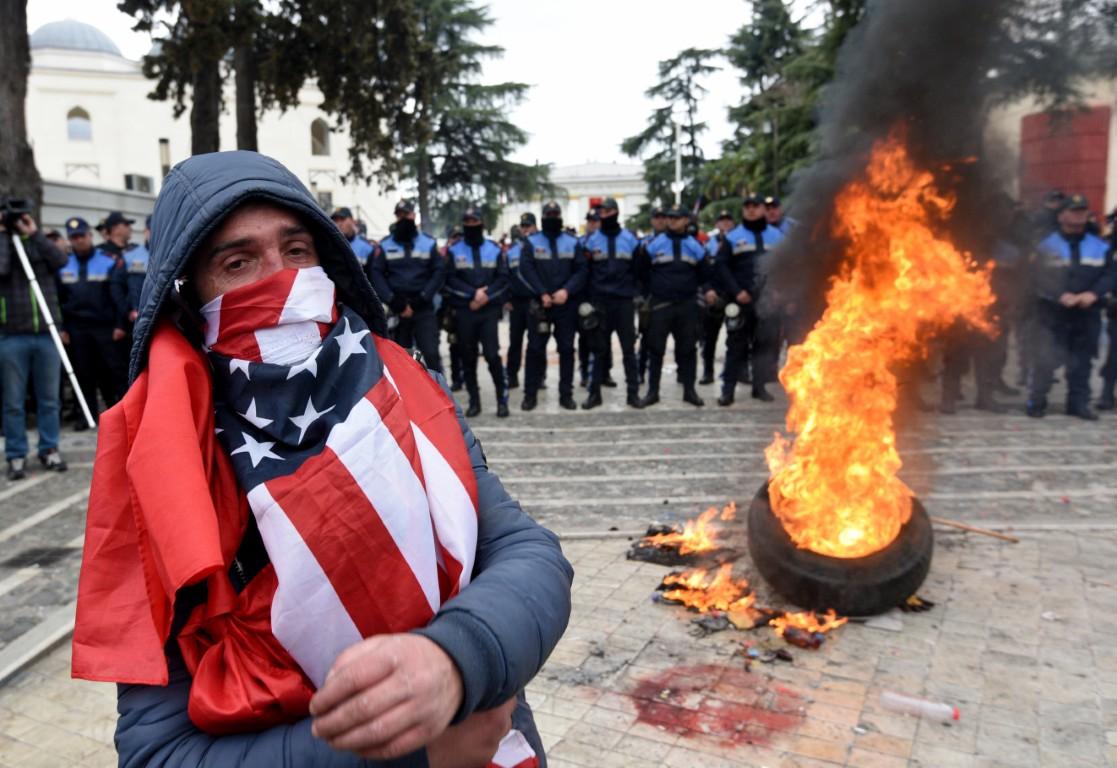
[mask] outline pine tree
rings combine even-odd
[[[680,197],[685,204],[698,198],[700,186],[699,178],[704,161],[704,154],[699,144],[699,138],[707,129],[707,123],[697,120],[698,104],[708,91],[700,81],[720,67],[709,63],[719,52],[709,49],[688,48],[671,59],[660,61],[658,67],[659,82],[645,91],[645,95],[661,103],[652,113],[646,129],[622,141],[621,150],[630,157],[644,157],[644,176],[650,202],[642,206],[638,214],[629,220],[630,226],[647,228],[652,204],[672,204],[675,198],[671,187],[675,174],[675,115],[680,123],[680,151],[684,187]]]

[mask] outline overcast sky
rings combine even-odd
[[[630,162],[619,150],[621,140],[643,129],[655,104],[643,92],[656,82],[657,62],[690,47],[722,47],[730,33],[744,23],[750,13],[748,0],[694,0],[689,4],[671,0],[572,0],[551,4],[514,0],[488,0],[495,21],[485,40],[505,47],[504,58],[487,63],[485,81],[515,80],[532,86],[527,99],[511,116],[531,136],[527,145],[512,155],[516,160],[564,165],[589,161]],[[151,47],[148,37],[131,31],[131,19],[116,9],[116,0],[28,0],[29,32],[50,21],[73,18],[96,26],[111,37],[126,57],[139,58]],[[703,105],[701,117],[711,125],[704,142],[707,155],[717,155],[720,141],[729,134],[725,108],[739,100],[740,90],[734,73],[722,70],[705,82],[710,91]]]

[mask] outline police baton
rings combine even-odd
[[[13,232],[11,238],[25,274],[30,284],[40,310],[46,322],[53,341],[60,355],[63,367],[73,387],[88,426],[92,429],[97,427],[76,377],[46,300],[20,238],[18,233]]]

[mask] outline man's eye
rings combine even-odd
[[[246,264],[246,260],[239,258],[226,261],[225,268],[225,272],[233,272],[240,271]]]

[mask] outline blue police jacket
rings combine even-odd
[[[361,266],[365,267],[369,259],[375,250],[375,246],[367,240],[364,236],[358,234],[348,241]]]
[[[694,299],[699,286],[706,280],[708,267],[705,248],[693,236],[665,232],[654,238],[641,252],[641,272],[646,273],[648,292],[653,300],[669,300]]]
[[[588,236],[583,245],[589,267],[589,283],[591,295],[597,298],[633,298],[637,292],[636,266],[635,261],[640,244],[635,235],[625,228],[612,235],[607,234],[600,230]]]
[[[520,271],[520,264],[524,237],[513,242],[508,249],[506,255],[509,271],[511,296],[516,299],[528,299],[536,297],[536,293],[526,281]]]
[[[731,298],[735,297],[742,289],[755,296],[761,287],[759,258],[783,238],[783,233],[769,225],[758,233],[746,228],[743,224],[739,224],[726,234],[724,239],[718,245],[716,253],[716,271],[719,288]]]
[[[1041,262],[1040,294],[1042,298],[1055,299],[1063,292],[1077,293],[1092,292],[1100,298],[1117,288],[1117,270],[1110,247],[1104,240],[1090,233],[1079,237],[1071,237],[1057,231],[1047,236],[1038,246]]]
[[[507,297],[509,290],[508,267],[500,246],[490,239],[484,239],[480,245],[469,245],[463,238],[449,247],[449,270],[446,282],[446,290],[451,306],[467,307],[479,287],[488,286],[487,292],[491,304],[501,302]]]
[[[146,277],[149,258],[149,252],[147,247],[142,245],[136,245],[124,252],[123,258],[127,284],[127,295],[126,308],[128,312],[134,311],[138,312],[143,284]]]
[[[68,329],[79,326],[95,326],[117,328],[125,328],[125,317],[127,313],[127,283],[124,270],[118,266],[115,258],[96,247],[87,257],[81,257],[76,254],[71,254],[66,264],[58,271],[59,297],[64,324]]]
[[[393,234],[383,239],[373,253],[367,269],[370,280],[380,299],[390,305],[397,296],[412,301],[418,299],[427,304],[431,303],[434,297],[443,287],[446,277],[445,263],[439,251],[434,238],[420,231],[413,241],[398,240]]]
[[[585,287],[588,270],[576,237],[564,232],[552,237],[537,231],[524,240],[521,255],[520,272],[538,297],[564,289],[572,296],[578,295]]]

